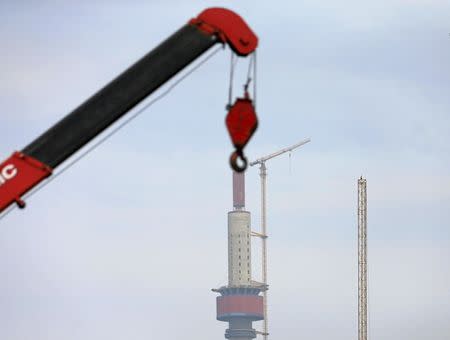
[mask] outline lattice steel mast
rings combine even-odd
[[[358,181],[358,340],[367,340],[367,296],[368,298],[367,283],[368,279],[367,272],[367,181],[361,177]]]

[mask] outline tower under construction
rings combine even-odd
[[[225,338],[233,340],[250,340],[256,338],[257,331],[253,329],[252,322],[264,319],[264,315],[263,298],[260,294],[264,287],[258,286],[252,284],[251,247],[251,219],[250,212],[245,211],[245,180],[244,173],[239,173],[233,172],[233,210],[228,213],[228,285],[212,290],[221,294],[217,298],[217,320],[221,321],[228,322],[229,326],[225,333]]]
[[[358,181],[358,340],[367,340],[367,294],[368,296],[367,287],[367,249],[367,181],[361,177]]]

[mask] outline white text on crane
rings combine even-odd
[[[14,165],[12,164],[8,164],[0,170],[0,186],[6,183],[6,181],[7,181],[13,178],[17,175],[18,171]]]

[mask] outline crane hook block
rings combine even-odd
[[[257,128],[258,124],[257,116],[252,102],[247,93],[244,98],[237,98],[234,104],[229,109],[226,119],[226,125],[233,144],[236,150],[230,157],[230,166],[237,172],[243,172],[247,167],[247,160],[243,153],[244,148],[254,133]]]

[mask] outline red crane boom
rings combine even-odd
[[[21,207],[26,206],[21,197],[53,173],[53,170],[79,150],[179,72],[217,43],[228,44],[235,54],[245,57],[254,52],[258,43],[258,38],[238,14],[223,8],[209,8],[202,12],[112,81],[32,142],[22,150],[14,152],[10,158],[0,164],[0,213],[15,202]],[[246,98],[240,98],[230,109],[231,118],[226,121],[236,151],[232,159],[234,163],[238,157],[244,160],[242,150],[256,128],[257,123],[253,105],[246,94]],[[232,162],[232,166],[240,170],[245,169]]]

